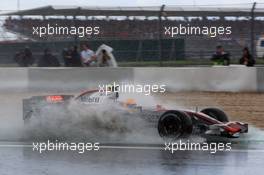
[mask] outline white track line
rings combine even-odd
[[[171,152],[168,150],[163,150],[166,148],[162,147],[154,146],[153,147],[149,146],[114,146],[116,145],[106,146],[103,145],[98,147],[100,147],[100,149],[122,149],[139,150],[157,150]],[[220,152],[227,152],[244,153],[264,153],[264,149],[233,149],[230,151],[217,151]],[[33,148],[33,145],[25,144],[2,144],[1,146],[0,144],[0,148]],[[178,151],[203,151],[201,150],[177,150],[173,151],[176,153]],[[209,152],[210,150],[206,151],[203,152]]]

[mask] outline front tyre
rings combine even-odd
[[[221,110],[217,108],[208,108],[204,109],[200,112],[210,116],[211,117],[221,122],[228,122],[229,120],[226,114]]]

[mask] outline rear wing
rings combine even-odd
[[[23,119],[24,121],[30,118],[33,113],[41,106],[40,104],[44,104],[42,105],[48,104],[56,104],[63,103],[67,101],[68,101],[74,97],[74,95],[49,95],[45,96],[34,96],[30,98],[26,99],[23,99],[22,103],[23,111]]]

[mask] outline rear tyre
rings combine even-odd
[[[169,139],[185,138],[189,136],[192,132],[192,127],[193,129],[191,117],[186,113],[182,111],[176,111],[172,110],[174,111],[168,111],[163,114],[160,118],[158,122],[158,131],[160,136],[164,138]]]
[[[210,116],[211,117],[221,122],[228,122],[229,120],[226,114],[221,110],[217,108],[208,108],[204,109],[200,112]]]

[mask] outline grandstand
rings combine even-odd
[[[160,40],[164,40],[165,45],[161,45],[162,53],[167,53],[165,60],[184,59],[195,59],[197,58],[202,59],[209,58],[217,45],[223,45],[231,53],[232,57],[237,59],[240,55],[241,51],[244,46],[251,46],[260,37],[264,34],[264,21],[263,23],[264,12],[263,8],[254,8],[249,4],[246,8],[238,7],[216,7],[172,6],[164,6],[161,12],[161,7],[88,7],[66,6],[47,6],[34,9],[25,10],[3,14],[6,18],[4,24],[4,28],[9,31],[14,33],[18,33],[29,38],[34,42],[44,43],[57,42],[81,42],[82,40],[107,42],[111,44],[116,40],[123,40],[122,45],[115,44],[115,51],[118,56],[117,59],[125,61],[130,58],[128,61],[151,60],[151,58],[146,58],[145,52],[153,52],[157,53],[151,56],[153,60],[157,60]],[[47,24],[63,26],[100,26],[101,30],[99,35],[95,36],[88,36],[81,38],[74,36],[65,35],[40,37],[32,35],[32,26],[46,26]],[[198,35],[178,36],[171,39],[159,29],[168,26],[178,26],[179,24],[203,27],[204,26],[232,26],[232,35],[223,35],[212,38],[206,35]],[[153,41],[156,45],[151,44],[146,46],[147,41]],[[133,50],[129,49],[132,44],[136,44]],[[123,44],[128,45],[127,50],[125,50]],[[132,52],[125,54],[123,52]],[[170,41],[175,40],[175,42]]]

